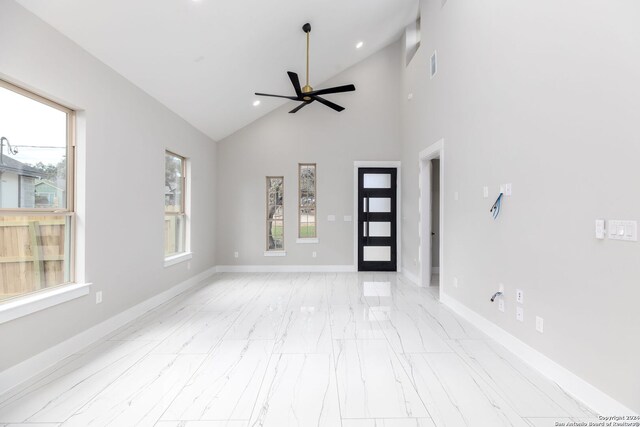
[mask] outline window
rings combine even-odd
[[[187,237],[187,223],[188,219],[187,214],[186,192],[187,186],[187,162],[185,158],[174,153],[167,151],[165,153],[165,210],[164,233],[165,239],[164,250],[165,258],[170,258],[188,252]]]
[[[56,103],[0,80],[0,302],[9,299],[73,282],[74,177],[74,136],[75,116],[73,111]]]
[[[283,204],[284,192],[284,177],[266,177],[266,184],[267,208],[266,222],[267,236],[267,251],[284,251],[284,208]]]
[[[421,19],[419,15],[416,20],[405,28],[405,65],[408,66],[411,62],[418,50],[421,44]]]
[[[298,237],[301,239],[312,239],[317,238],[316,217],[316,164],[299,164],[299,216]]]

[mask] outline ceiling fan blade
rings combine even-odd
[[[314,101],[306,101],[304,102],[303,102],[298,106],[289,112],[290,113],[292,114],[295,113],[304,107]]]
[[[307,94],[309,95],[320,95],[338,93],[354,91],[356,90],[355,86],[353,84],[347,85],[317,90],[309,93]]]
[[[302,92],[300,82],[297,74],[293,72],[288,71],[287,74],[288,74],[297,96],[300,98],[302,97]]]
[[[318,96],[313,95],[312,98],[325,105],[333,109],[338,112],[342,112],[345,108],[332,102]]]
[[[255,95],[260,96],[275,97],[280,98],[284,98],[292,100],[297,100],[300,98],[290,96],[286,96],[270,94],[260,93],[255,93]]]

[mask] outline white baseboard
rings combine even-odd
[[[420,281],[418,277],[409,271],[406,268],[402,270],[402,275],[407,279],[417,286],[420,286]]]
[[[560,365],[507,332],[494,323],[486,319],[457,300],[445,294],[441,293],[440,301],[482,331],[497,342],[519,357],[525,362],[561,387],[568,393],[601,415],[632,415],[633,411]]]
[[[352,265],[222,265],[217,267],[216,272],[239,273],[252,273],[275,272],[356,272],[357,268]]]
[[[141,316],[150,310],[164,303],[183,292],[191,288],[215,273],[217,268],[213,267],[187,280],[124,311],[28,359],[1,372],[0,373],[0,394],[10,390],[69,356],[100,340],[114,331]]]

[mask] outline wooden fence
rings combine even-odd
[[[29,217],[23,216],[0,216],[0,300],[54,286],[64,283],[65,279],[64,263],[65,251],[65,217],[55,216]]]

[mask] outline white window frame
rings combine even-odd
[[[163,220],[165,215],[171,215],[182,216],[184,221],[184,247],[182,252],[175,253],[168,256],[164,255],[164,266],[167,267],[181,263],[193,259],[193,254],[191,251],[191,235],[190,231],[191,219],[191,193],[190,189],[191,181],[191,161],[185,156],[181,155],[170,149],[165,149],[165,174],[166,172],[166,156],[168,155],[180,158],[182,161],[182,177],[183,181],[182,202],[182,211],[178,213],[164,211]]]
[[[264,256],[269,257],[286,256],[285,243],[285,206],[284,201],[285,191],[284,176],[266,176],[265,201],[265,247]],[[282,182],[282,208],[283,212],[282,217],[282,236],[283,244],[282,248],[269,249],[269,234],[270,222],[275,221],[269,219],[269,198],[270,180],[272,179],[280,179]]]
[[[301,244],[312,244],[319,243],[318,234],[318,222],[317,199],[317,163],[298,163],[298,219],[297,223],[298,233],[296,243]],[[315,236],[309,237],[301,237],[301,231],[302,225],[301,221],[302,213],[302,197],[301,172],[303,167],[308,167],[313,165],[314,173],[314,202],[313,206],[315,213],[315,220],[314,224]]]
[[[76,112],[65,106],[8,82],[0,79],[0,87],[41,103],[65,113],[67,118],[67,136],[66,159],[67,176],[66,183],[66,208],[0,208],[0,216],[63,216],[69,219],[68,225],[69,229],[65,237],[65,256],[68,260],[68,266],[64,266],[69,275],[63,283],[20,295],[0,301],[0,324],[34,313],[88,294],[91,288],[91,283],[75,283],[77,275],[76,266],[76,254],[78,243],[76,239],[76,178],[76,143],[77,139],[76,130]]]

